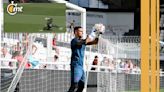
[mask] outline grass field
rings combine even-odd
[[[26,4],[28,3],[24,4],[19,4],[19,6],[23,6],[23,12],[21,13],[17,13],[16,15],[12,16],[8,14],[6,9],[7,5],[5,3],[4,10],[4,31],[7,32],[30,32],[34,33],[43,32],[65,32],[66,30],[66,21],[65,10],[66,8],[64,4],[48,3],[30,3]],[[46,31],[48,30],[41,31],[46,25],[47,21],[45,19],[46,17],[50,18],[54,19],[53,20],[52,24],[57,25],[63,28],[62,30],[58,28],[52,28],[52,30]]]
[[[141,92],[139,91],[123,91],[126,92]],[[164,92],[164,89],[160,89],[160,92]]]

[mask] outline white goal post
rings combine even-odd
[[[75,10],[81,13],[81,26],[82,26],[84,30],[86,30],[86,9],[78,6],[74,4],[68,2],[64,0],[52,0],[50,1],[54,1],[58,3],[64,3],[67,5],[65,6],[71,9]],[[83,35],[85,36],[83,36],[85,39],[86,35],[86,31],[84,31]]]
[[[52,0],[50,1],[54,1],[58,3],[64,3],[66,6],[67,7],[73,10],[68,10],[65,12],[80,12],[81,14],[81,23],[80,23],[82,28],[84,29],[83,36],[84,40],[86,37],[86,9],[78,6],[74,4],[68,2],[64,0]],[[48,38],[46,39],[50,40],[46,42],[51,42],[51,38],[49,38],[53,36],[48,36]],[[87,86],[87,82],[85,85],[84,92],[86,92],[87,88],[86,89]],[[86,71],[85,60],[84,62],[84,66],[83,66]],[[48,52],[52,50],[50,50],[49,49],[47,53],[50,53]],[[49,35],[51,35],[50,33]],[[51,48],[50,46],[49,48]]]
[[[0,3],[0,44],[1,42],[1,35],[2,31],[3,27],[2,29],[3,25],[3,5],[2,4],[3,0],[1,0]],[[0,85],[1,83],[1,76],[0,78]],[[1,74],[1,68],[0,70],[0,76]],[[1,44],[0,47],[1,49]],[[0,57],[1,59],[1,54]],[[1,85],[0,88],[1,90]],[[1,53],[1,52],[0,51],[0,53]]]

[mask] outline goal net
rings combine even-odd
[[[90,66],[88,70],[89,72],[89,74],[96,71],[97,73],[97,92],[117,92],[136,91],[138,92],[140,89],[140,46],[140,37],[134,37],[116,36],[112,37],[106,36],[102,36],[99,40],[99,44],[96,46],[92,46],[92,49],[97,49],[98,63],[97,65],[91,65],[93,63],[90,63]],[[95,67],[95,71],[90,69],[94,67]]]

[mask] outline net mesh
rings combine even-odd
[[[99,64],[95,66],[97,70],[90,70],[92,66],[88,69],[87,74],[88,76],[86,84],[87,84],[87,92],[139,92],[140,90],[140,67],[139,69],[140,63],[139,64],[140,59],[139,42],[140,42],[139,37],[126,37],[118,38],[120,37],[102,38],[104,37],[100,38],[100,43],[96,46],[91,47],[87,47],[86,51],[85,60],[91,64],[94,57],[94,55],[98,55],[100,60]],[[66,41],[61,42],[59,38],[57,41],[57,46],[60,51],[59,58],[54,62],[53,63],[54,59],[53,57],[49,57],[49,62],[41,58],[39,63],[37,67],[31,67],[30,69],[26,69],[24,70],[20,79],[16,87],[15,91],[24,92],[66,92],[68,89],[70,85],[70,70],[69,66],[70,56],[71,51],[69,45],[70,44]],[[13,79],[14,75],[13,70],[15,70],[14,66],[10,66],[10,68],[11,69],[7,68],[7,72],[4,67],[1,72],[5,71],[1,76],[3,75],[2,79],[1,88],[1,92],[6,92]],[[120,61],[121,62],[122,60],[124,63],[129,60],[133,63],[133,67],[131,70],[130,66],[126,68],[124,66],[122,69]],[[37,43],[40,39],[36,40],[38,36],[38,38],[42,38],[46,39],[46,35],[40,34],[36,34],[38,35],[32,38],[35,38],[34,43]],[[163,74],[161,74],[160,81],[160,88],[162,92],[163,90]],[[104,57],[108,58],[109,62],[103,62]],[[7,60],[0,60],[4,62],[7,61],[11,61],[13,60],[9,60],[5,59]],[[138,68],[134,68],[134,64],[138,66]],[[38,47],[38,49],[42,49],[44,46],[42,48]],[[61,36],[58,33],[57,36]],[[45,56],[47,56],[45,52],[44,54]],[[125,40],[120,40],[123,38]],[[113,48],[113,53],[112,50],[112,49],[109,48]],[[41,51],[40,54],[43,54]],[[108,46],[107,48],[104,46]],[[54,54],[53,52],[54,50],[51,52]]]
[[[59,58],[55,61],[53,56],[49,56],[48,62],[47,59],[42,56],[47,56],[47,53],[45,53],[47,49],[47,39],[47,35],[43,34],[37,34],[33,35],[35,39],[35,41],[33,38],[33,42],[37,47],[40,51],[41,52],[36,53],[39,60],[39,64],[35,67],[30,67],[33,69],[25,69],[16,87],[17,88],[16,90],[20,92],[55,92],[64,92],[69,89],[68,88],[70,85],[70,73],[69,68],[70,54],[71,53],[69,41],[70,41],[72,37],[69,33],[64,33],[66,34],[56,34],[56,46],[59,50]],[[133,79],[130,79],[129,76],[125,76],[124,72],[127,72],[123,69],[115,68],[112,70],[109,68],[111,67],[103,68],[100,67],[97,72],[88,71],[88,81],[86,84],[92,87],[88,87],[87,90],[89,92],[95,91],[102,92],[118,92],[128,90],[135,90],[130,87],[130,86],[125,85],[128,81],[129,85]],[[124,58],[130,59],[127,57],[131,57],[132,58],[129,58],[137,61],[137,59],[133,57],[138,55],[132,55],[124,52],[132,52],[134,51],[128,48],[133,48],[129,46],[137,47],[135,42],[127,40],[132,38],[136,39],[135,37],[127,38],[123,40],[119,40],[121,39],[117,37],[113,37],[111,38],[100,38],[100,42],[99,42],[98,46],[93,46],[92,48],[88,47],[87,46],[85,58],[87,62],[92,60],[93,59],[93,55],[99,55],[100,59],[106,56],[109,58],[122,59],[126,59]],[[12,36],[12,39],[16,38],[19,39],[19,36],[16,34],[4,34],[6,35],[4,38]],[[57,55],[54,49],[50,52],[54,55]],[[138,85],[139,88],[139,81],[133,85]],[[137,48],[133,50],[137,52]],[[9,84],[10,84],[13,79],[11,79]],[[9,41],[4,41],[7,42]],[[13,75],[12,78],[14,77]]]
[[[25,70],[21,79],[19,83],[19,88],[20,90],[18,91],[23,92],[66,92],[69,86],[70,80],[69,82],[70,78],[70,73],[67,71],[59,70],[55,71],[57,70],[50,70],[40,69],[38,70]]]
[[[161,71],[160,76],[160,92],[164,92],[164,72]]]
[[[20,92],[55,92],[64,92],[68,90],[68,86],[70,86],[70,71],[69,73],[70,53],[69,44],[67,45],[66,46],[64,42],[60,42],[60,38],[56,41],[57,46],[50,48],[51,52],[52,53],[46,53],[48,49],[47,46],[47,35],[41,34],[34,34],[36,35],[28,36],[28,46],[26,51],[24,52],[25,47],[19,51],[21,52],[26,54],[22,56],[24,57],[22,62],[16,60],[20,60],[18,59],[11,59],[12,57],[6,58],[8,57],[4,57],[1,61],[1,69],[3,73],[1,76],[2,78],[1,88],[1,92],[15,92],[13,91]],[[2,46],[6,49],[11,49],[7,51],[11,54],[17,52],[17,50],[13,51],[14,49],[10,48],[14,45],[7,42],[9,41],[4,41],[4,42]],[[13,35],[17,35],[16,37],[19,39],[18,35],[16,34],[5,34],[4,39],[5,39],[9,40],[14,39]],[[34,44],[37,48],[37,52],[36,50],[34,55],[33,52],[33,48]],[[60,56],[59,54],[57,50],[58,50],[61,49],[60,52]],[[30,66],[26,65],[30,64]],[[20,44],[22,44],[21,41]],[[32,56],[33,58],[30,57]],[[16,62],[17,64],[14,63]]]
[[[138,37],[105,37],[105,36],[100,38],[98,46],[97,45],[99,55],[101,58],[101,60],[99,62],[99,71],[97,75],[97,91],[100,92],[115,92],[134,91],[139,91],[140,89],[140,67],[139,68],[140,64],[139,62],[140,60],[140,38]],[[102,66],[104,67],[101,67]]]
[[[14,92],[15,89],[17,84],[19,81],[23,72],[23,70],[24,70],[26,65],[28,61],[27,62],[28,58],[28,57],[32,51],[31,48],[31,46],[29,45],[26,53],[22,61],[19,66],[20,66],[17,70],[17,71],[9,87],[7,92]],[[29,42],[29,44],[33,44],[32,41],[33,43],[32,35],[30,35],[28,36]]]

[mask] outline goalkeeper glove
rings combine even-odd
[[[89,36],[92,40],[99,37],[101,33],[102,34],[103,34],[105,30],[105,26],[102,24],[95,24]]]

